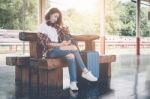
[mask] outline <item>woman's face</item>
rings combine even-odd
[[[57,21],[59,17],[59,13],[53,13],[50,17],[51,24],[52,23],[58,22]]]

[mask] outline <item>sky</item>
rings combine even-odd
[[[132,1],[130,0],[117,0],[122,2],[123,2],[123,3]]]
[[[77,10],[79,10],[82,11],[80,10],[85,11],[91,11],[95,9],[96,9],[97,5],[98,7],[99,0],[48,0],[51,2],[51,6],[53,7],[57,7],[65,10],[69,8],[73,8]]]
[[[91,12],[96,10],[94,9],[97,9],[100,5],[100,0],[47,0],[50,1],[51,8],[52,7],[57,7],[62,10],[65,10],[71,8],[76,9],[78,11],[82,12],[83,10],[83,12],[87,11]],[[124,3],[127,2],[131,2],[131,0],[117,0],[122,2]]]

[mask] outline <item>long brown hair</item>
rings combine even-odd
[[[62,14],[60,10],[57,8],[52,8],[50,9],[49,10],[46,14],[45,17],[45,19],[47,23],[47,25],[51,25],[51,22],[48,20],[50,20],[50,16],[55,13],[59,13],[59,17],[57,21],[55,21],[57,22],[52,25],[58,26],[61,27],[59,26],[63,26],[62,18]]]

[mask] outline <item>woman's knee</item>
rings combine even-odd
[[[74,59],[75,58],[74,54],[70,53],[71,54],[66,55],[66,58],[69,59]]]

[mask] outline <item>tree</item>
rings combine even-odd
[[[105,0],[106,4],[105,10],[106,14],[105,13],[106,22],[105,26],[106,28],[106,32],[109,34],[117,35],[128,36],[135,36],[136,32],[135,29],[136,31],[136,4],[132,2],[121,2],[121,0],[120,1],[116,0],[107,0],[107,1]],[[141,34],[143,36],[150,36],[150,24],[149,26],[147,16],[148,10],[148,9],[144,7],[141,7],[140,21]]]
[[[121,29],[121,25],[122,23],[120,19],[118,18],[120,18],[120,14],[122,11],[122,9],[121,2],[118,2],[118,0],[105,0],[105,18],[106,20],[105,25],[106,33],[110,35],[110,34],[113,35],[117,35],[119,30]]]
[[[127,2],[129,3],[122,3],[122,12],[120,14],[120,20],[122,21],[121,30],[120,35],[127,36],[135,36],[136,34],[136,4],[132,2]],[[149,36],[150,32],[149,28],[150,28],[149,24],[148,26],[147,12],[148,12],[145,7],[141,7],[140,16],[140,27],[141,31],[139,32],[141,32],[141,36]]]
[[[119,35],[128,36],[135,36],[135,30],[136,18],[135,20],[136,16],[136,8],[135,3],[127,2],[129,3],[123,3],[122,5],[122,9],[123,7],[121,14],[120,15],[120,19],[122,22],[121,28],[122,26],[121,30],[121,34]]]
[[[35,27],[37,23],[37,1],[35,0],[1,0],[0,3],[0,28],[5,29],[22,29],[33,30]]]
[[[96,34],[98,35],[100,31],[99,16],[98,11],[88,12],[81,12],[74,9],[69,9],[63,12],[64,24],[68,26],[69,26],[70,30],[72,34]]]
[[[144,6],[141,10],[141,22],[140,26],[141,32],[141,36],[147,37],[150,36],[150,23],[148,21],[148,13],[149,9],[148,8],[144,8]]]

